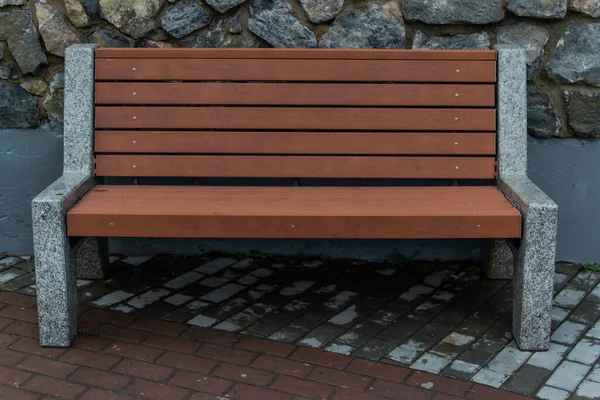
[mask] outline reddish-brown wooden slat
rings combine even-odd
[[[96,50],[96,58],[165,58],[169,59],[184,58],[214,58],[221,59],[232,58],[236,59],[253,58],[282,59],[410,59],[435,60],[496,60],[496,52],[492,50],[431,50],[379,49],[264,49],[158,49],[137,48],[133,49],[109,48],[101,48]]]
[[[416,106],[493,107],[495,103],[495,85],[389,84],[331,84],[285,83],[200,83],[98,82],[96,86],[96,104],[139,104],[212,105],[311,105],[334,106]]]
[[[495,187],[414,187],[394,188],[360,187],[340,188],[298,187],[254,187],[226,188],[220,187],[100,186],[88,193],[67,215],[68,235],[76,236],[189,237],[342,238],[511,238],[520,236],[520,214]]]
[[[213,153],[246,154],[358,154],[435,155],[439,154],[462,155],[494,155],[496,146],[495,141],[496,135],[491,132],[466,133],[444,132],[304,132],[246,132],[170,131],[95,131],[95,151],[102,153],[152,153],[209,154]]]
[[[496,61],[466,61],[390,60],[310,60],[300,59],[294,60],[278,59],[105,59],[96,59],[96,80],[217,80],[246,81],[250,80],[263,81],[321,81],[415,82],[496,82]]]
[[[165,177],[259,177],[318,178],[427,178],[462,179],[495,179],[495,159],[491,157],[420,157],[314,156],[179,156],[135,155],[96,155],[96,176],[142,176]]]
[[[96,128],[117,129],[135,128],[140,129],[234,129],[249,130],[253,129],[338,130],[397,130],[494,131],[496,127],[495,109],[407,108],[334,108],[300,107],[289,108],[279,107],[101,107],[96,107]]]

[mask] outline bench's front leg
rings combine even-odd
[[[553,280],[555,268],[558,208],[556,204],[525,176],[518,176],[507,176],[500,179],[499,185],[500,189],[522,214],[523,220],[523,228],[521,242],[515,253],[514,261],[513,300],[513,334],[520,349],[533,351],[548,350],[551,331],[551,318],[553,291]]]
[[[506,240],[502,239],[495,239],[490,242],[484,256],[484,271],[488,279],[513,279],[513,267],[514,261],[513,252]]]
[[[89,176],[78,174],[65,174],[45,190],[32,201],[34,251],[40,342],[41,346],[68,347],[76,334],[77,326],[77,300],[76,271],[66,230],[66,213],[94,184],[93,179]]]

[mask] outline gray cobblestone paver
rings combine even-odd
[[[119,264],[110,278],[102,281],[79,280],[80,302],[130,313],[135,311],[169,320],[212,329],[234,332],[322,349],[330,352],[394,364],[501,388],[524,395],[547,399],[600,399],[600,273],[584,270],[576,264],[558,263],[556,268],[552,344],[547,352],[531,353],[518,350],[511,335],[512,287],[511,282],[483,279],[476,265],[431,263],[371,263],[348,260],[303,260],[281,257],[240,258],[231,256],[211,257],[142,256],[126,257],[114,255],[110,262]],[[35,294],[35,283],[29,261],[19,257],[5,257],[0,260],[0,277],[3,289]]]

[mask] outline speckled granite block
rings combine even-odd
[[[108,273],[109,266],[108,247],[108,242],[107,238],[86,237],[79,240],[72,248],[72,252],[71,256],[75,262],[78,279],[104,279]]]
[[[46,189],[32,201],[33,236],[34,242],[38,313],[40,336],[40,345],[45,346],[64,347],[69,346],[76,332],[77,326],[77,295],[75,267],[71,257],[71,252],[68,238],[66,234],[66,223],[65,212],[93,186],[93,180],[86,174],[65,174]]]
[[[524,175],[518,176],[505,176],[499,180],[499,188],[521,213],[523,217],[523,229],[520,247],[515,258],[513,290],[513,333],[519,347],[523,350],[546,350],[549,344],[551,325],[551,318],[557,232],[558,206]]]
[[[487,257],[485,258],[484,271],[487,277],[491,279],[513,279],[513,263],[514,261],[513,252],[506,240],[500,239],[491,240],[488,251]]]

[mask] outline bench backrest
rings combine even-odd
[[[96,176],[145,177],[374,178],[496,179],[496,51],[241,49],[98,49],[96,53],[95,118]]]

